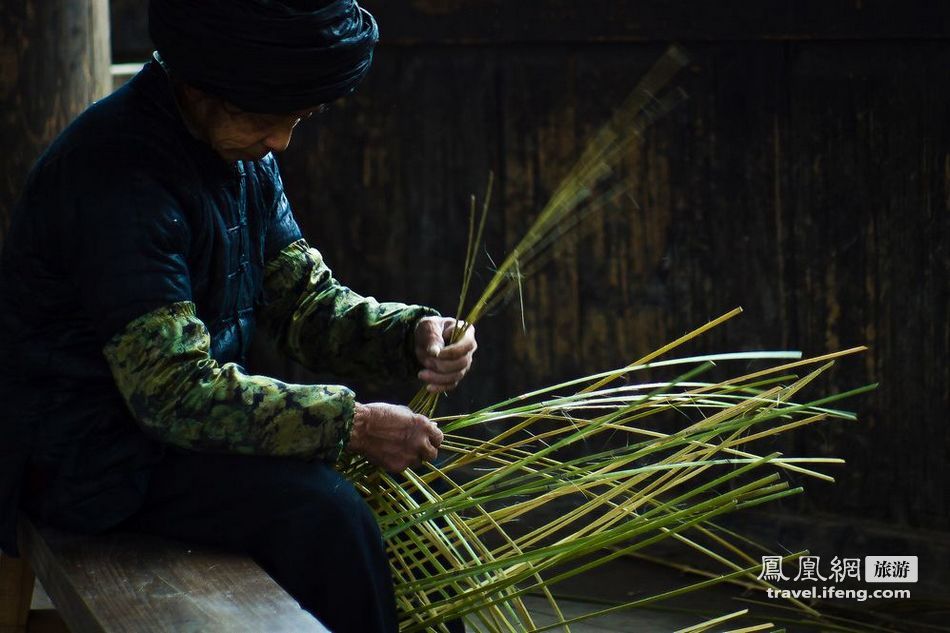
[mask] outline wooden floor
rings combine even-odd
[[[644,608],[615,612],[605,616],[579,622],[570,626],[571,633],[671,633],[711,619],[748,608],[750,614],[715,626],[710,630],[719,633],[772,622],[776,625],[764,631],[784,630],[790,633],[811,633],[831,629],[804,623],[802,613],[780,599],[769,599],[762,592],[748,592],[736,586],[722,585],[664,601],[655,609]],[[566,617],[577,617],[605,608],[605,603],[618,604],[697,582],[698,578],[633,559],[623,559],[554,587],[555,594],[575,599],[559,599],[558,604]],[[844,602],[816,605],[823,613],[848,620],[848,627],[834,630],[916,633],[950,632],[950,594],[945,587],[916,585],[912,600],[895,600],[872,603]],[[554,622],[552,610],[544,599],[532,597],[527,603],[538,626]]]
[[[621,560],[582,576],[573,578],[552,589],[557,595],[573,597],[558,599],[559,608],[567,619],[579,617],[607,608],[611,604],[629,602],[701,580],[665,568],[633,560]],[[664,609],[634,609],[617,611],[604,616],[578,622],[570,626],[571,633],[669,633],[695,625],[706,620],[740,610],[748,606],[736,601],[733,597],[742,594],[742,589],[711,589],[662,602]],[[528,605],[536,624],[541,626],[555,622],[551,606],[542,597],[530,597]],[[743,628],[763,621],[745,618],[714,629],[720,631]]]
[[[668,633],[688,626],[697,622],[697,618],[678,614],[643,611],[628,611],[609,615],[593,620],[583,621],[570,625],[570,632],[575,633],[652,632],[652,631]],[[528,601],[528,607],[538,626],[556,622],[551,606],[541,597],[530,597]],[[563,615],[569,618],[582,616],[598,609],[599,605],[584,602],[560,600],[558,604]],[[557,632],[564,630],[556,628],[551,630]]]

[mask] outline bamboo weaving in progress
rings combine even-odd
[[[444,622],[461,616],[470,630],[484,632],[570,630],[570,623],[626,609],[651,606],[672,597],[725,582],[763,589],[772,586],[758,577],[762,552],[753,542],[716,524],[720,516],[803,492],[786,479],[787,473],[833,481],[820,467],[842,461],[825,457],[787,457],[755,448],[774,436],[830,420],[853,420],[855,415],[837,408],[837,402],[874,388],[870,386],[828,396],[805,398],[809,386],[839,358],[862,351],[859,347],[804,360],[798,352],[765,351],[674,357],[674,350],[742,312],[737,308],[626,366],[539,389],[462,416],[434,417],[439,396],[420,390],[409,406],[435,419],[445,433],[441,461],[393,477],[365,462],[349,463],[347,473],[375,511],[389,549],[403,631],[445,630]],[[469,307],[466,302],[490,204],[492,176],[479,214],[472,198],[462,287],[457,313],[470,325],[519,292],[524,280],[544,266],[562,244],[582,234],[588,218],[631,204],[629,179],[614,179],[620,159],[641,137],[647,126],[686,96],[669,83],[688,60],[683,51],[673,46],[644,77],[616,114],[595,135],[519,243],[495,269],[482,294]],[[707,559],[710,571],[706,580],[572,618],[565,617],[555,597],[557,583],[622,556],[641,555],[650,544],[672,540]],[[543,596],[557,621],[537,624],[524,603],[526,595]],[[725,378],[708,378],[712,370],[754,362],[771,366]],[[745,609],[696,623],[689,631],[708,631],[747,613]],[[820,616],[813,608],[795,601],[794,607],[805,620]],[[569,509],[553,521],[543,510],[552,506]],[[771,621],[737,631],[777,630]],[[650,381],[635,382],[649,372]]]

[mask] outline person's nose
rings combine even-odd
[[[263,143],[267,149],[277,153],[281,152],[287,149],[291,141],[294,128],[300,120],[299,116],[294,118],[274,127],[265,138]]]

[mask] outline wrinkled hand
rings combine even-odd
[[[384,403],[357,404],[350,439],[346,450],[361,454],[374,464],[390,472],[401,472],[407,468],[417,466],[423,461],[433,461],[437,456],[437,451],[443,440],[443,434],[436,424],[424,416],[414,413],[407,407]]]
[[[453,344],[449,344],[457,325],[462,323],[453,318],[437,317],[423,317],[417,324],[415,330],[415,353],[423,368],[418,374],[419,379],[426,383],[428,392],[444,392],[454,389],[465,375],[471,366],[474,353],[477,348],[474,326],[469,326],[460,340]]]

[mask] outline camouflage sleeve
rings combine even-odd
[[[109,340],[103,350],[117,385],[133,415],[147,432],[160,441],[196,451],[292,456],[335,461],[349,437],[354,409],[354,394],[344,386],[288,384],[272,378],[246,374],[234,363],[218,364],[210,355],[210,336],[204,323],[197,319],[193,302],[179,302],[152,311],[134,320]]]
[[[337,282],[318,251],[301,239],[290,244],[266,265],[264,275],[264,305],[259,321],[274,337],[282,350],[309,368],[319,371],[328,371],[343,376],[411,379],[420,368],[413,349],[413,335],[416,322],[424,316],[438,316],[438,312],[430,308],[399,303],[381,303],[370,297],[363,297]]]

